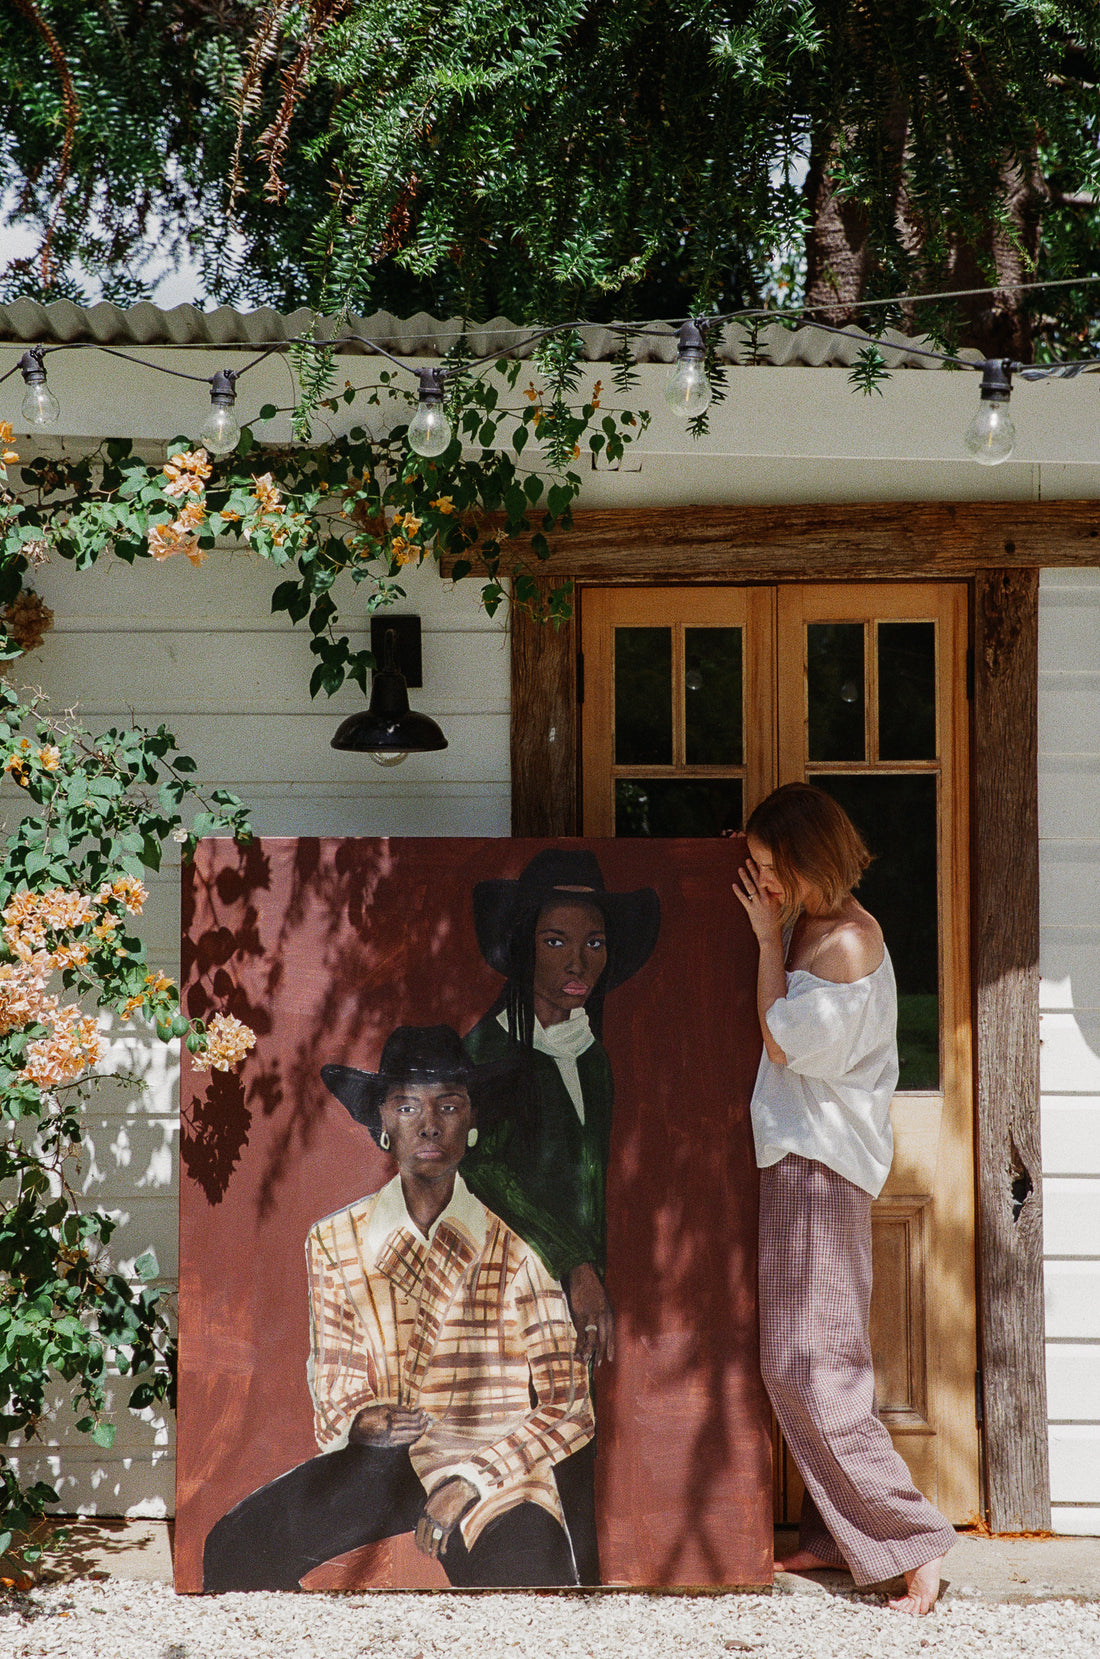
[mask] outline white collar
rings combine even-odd
[[[532,1049],[551,1058],[556,1064],[559,1074],[581,1123],[585,1123],[585,1105],[577,1064],[578,1058],[596,1042],[585,1007],[571,1010],[568,1018],[547,1028],[535,1016],[532,1037]],[[496,1018],[507,1031],[507,1014],[502,1010]]]
[[[454,1191],[449,1203],[425,1235],[409,1214],[399,1174],[377,1193],[368,1225],[366,1242],[368,1257],[374,1263],[394,1230],[410,1230],[417,1239],[432,1241],[440,1224],[446,1221],[466,1235],[477,1252],[483,1248],[488,1229],[488,1212],[469,1190],[460,1175],[456,1174]]]

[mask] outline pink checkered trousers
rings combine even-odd
[[[762,1375],[775,1413],[806,1488],[800,1524],[799,1545],[824,1561],[849,1568],[857,1585],[882,1582],[943,1555],[956,1542],[952,1525],[917,1490],[876,1411],[868,1322],[872,1282],[870,1196],[822,1163],[790,1154],[760,1172],[759,1277]]]

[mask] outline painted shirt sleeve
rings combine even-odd
[[[347,1291],[332,1230],[321,1224],[310,1230],[306,1246],[310,1291],[311,1345],[309,1382],[314,1408],[314,1428],[318,1447],[327,1452],[346,1446],[352,1421],[360,1410],[379,1401],[376,1368],[365,1341],[365,1333]]]

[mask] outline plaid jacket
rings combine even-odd
[[[391,1403],[428,1412],[432,1425],[410,1449],[412,1464],[429,1493],[452,1475],[468,1478],[481,1495],[460,1525],[468,1547],[490,1520],[520,1502],[536,1502],[563,1521],[552,1466],[585,1445],[594,1433],[586,1368],[574,1355],[575,1338],[564,1295],[532,1250],[456,1180],[454,1196],[426,1240],[408,1216],[398,1176],[384,1189],[313,1226],[306,1244],[311,1293],[311,1356],[309,1373],[318,1445],[326,1451],[345,1445],[353,1418],[365,1405]]]

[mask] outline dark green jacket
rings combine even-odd
[[[477,1145],[466,1154],[460,1169],[473,1193],[529,1244],[554,1276],[562,1280],[574,1266],[590,1261],[603,1276],[606,1258],[605,1187],[609,1156],[614,1081],[605,1049],[595,1040],[577,1061],[585,1112],[582,1126],[554,1059],[537,1051],[527,1051],[537,1088],[539,1121],[533,1138],[506,1121],[482,1132]],[[478,1063],[504,1057],[512,1045],[495,1015],[486,1015],[463,1041],[468,1052]]]

